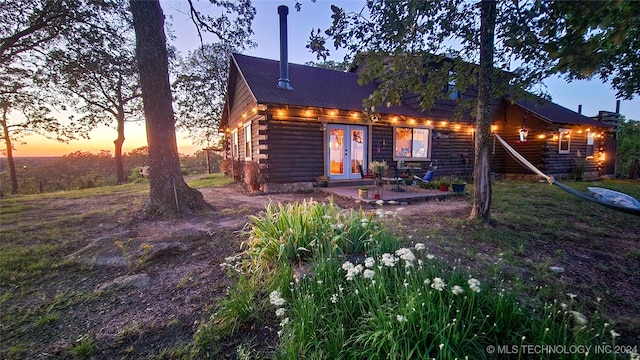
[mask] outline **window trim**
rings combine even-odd
[[[587,131],[587,133],[585,153],[586,158],[593,158],[595,154],[595,143],[596,133],[591,131]],[[591,145],[591,151],[588,150]]]
[[[252,146],[251,125],[251,121],[249,121],[243,124],[244,132],[244,141],[245,157],[245,161],[251,161],[252,159]]]
[[[571,150],[571,129],[560,128],[559,130],[558,141],[558,153],[561,154],[570,154]],[[567,141],[566,142],[567,144],[566,149],[563,149],[563,134],[568,133]]]
[[[433,139],[432,141],[433,131],[433,127],[424,127],[416,126],[418,127],[400,126],[394,126],[393,129],[392,141],[393,139],[392,157],[393,161],[398,161],[402,160],[407,161],[431,161],[431,154]],[[397,142],[396,134],[398,128],[403,129],[411,129],[411,136],[412,157],[400,157],[396,155],[396,140]],[[418,130],[416,129],[428,130],[427,138],[428,142],[426,152],[427,157],[413,157],[413,148],[414,130]]]

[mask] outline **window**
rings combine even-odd
[[[238,159],[239,157],[239,148],[238,135],[238,131],[239,130],[235,129],[232,132],[232,146],[231,148],[232,154],[231,154],[233,159]]]
[[[559,129],[559,153],[562,154],[566,154],[570,153],[570,137],[571,131],[568,129]]]
[[[429,160],[430,156],[430,148],[431,130],[424,128],[408,128],[396,127],[394,130],[394,160],[410,159],[419,160]]]
[[[587,132],[587,138],[586,151],[585,153],[586,157],[593,157],[594,155],[594,148],[595,138],[596,134],[593,132]]]
[[[251,123],[250,121],[244,124],[244,140],[245,160],[247,161],[251,161],[252,157],[251,135]]]

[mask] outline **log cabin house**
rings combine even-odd
[[[429,112],[421,112],[417,96],[406,95],[401,105],[377,108],[373,116],[362,111],[362,101],[376,89],[377,83],[358,85],[358,72],[343,72],[288,63],[286,40],[286,7],[279,7],[281,48],[279,61],[236,54],[231,55],[226,99],[220,127],[226,136],[226,156],[238,162],[257,162],[262,192],[274,192],[311,189],[316,178],[325,175],[333,181],[360,180],[370,162],[384,160],[394,168],[399,161],[422,164],[422,175],[433,161],[438,164],[437,175],[470,178],[473,170],[475,120],[468,114],[454,121],[453,115],[457,102],[455,98],[437,101]],[[578,161],[584,164],[584,177],[599,177],[605,161],[614,161],[612,154],[605,154],[604,148],[609,126],[556,104],[532,99],[512,100],[505,96],[495,102],[492,130],[499,134],[519,152],[542,171],[558,178],[571,178]],[[514,161],[497,143],[492,154],[492,172],[513,176],[531,175],[529,171]]]

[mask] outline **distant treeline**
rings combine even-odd
[[[72,190],[97,187],[108,185],[116,185],[115,160],[109,151],[103,151],[96,153],[79,151],[59,157],[32,157],[15,158],[16,169],[19,186],[18,194],[30,194],[66,190]],[[140,168],[148,165],[147,154],[147,148],[143,147],[124,154],[123,160],[125,172],[128,176],[129,181],[135,181],[141,178],[140,173]],[[207,157],[205,151],[200,151],[192,155],[180,155],[181,168],[184,175],[203,174],[207,172]],[[11,194],[11,188],[8,169],[7,158],[0,158],[0,191],[4,194]],[[220,171],[221,156],[213,152],[209,152],[209,166],[211,174]]]

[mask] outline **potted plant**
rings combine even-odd
[[[318,176],[320,177],[316,178],[317,186],[320,187],[327,187],[329,182],[329,176],[324,175],[322,176]]]
[[[372,161],[369,165],[369,169],[374,172],[374,174],[381,176],[386,169],[388,169],[388,164],[383,160],[381,161]]]
[[[466,183],[465,181],[461,179],[456,177],[453,177],[449,180],[451,180],[451,186],[453,191],[457,193],[463,193],[465,189]]]
[[[439,190],[444,191],[448,191],[449,189],[450,181],[446,179],[441,179],[437,180]]]
[[[366,186],[360,186],[358,189],[358,197],[361,199],[367,199],[368,197],[368,192],[369,188]]]

